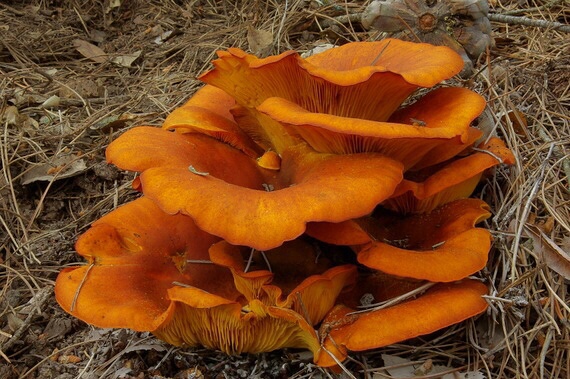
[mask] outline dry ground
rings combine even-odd
[[[373,39],[375,34],[364,31],[358,23],[338,23],[321,31],[317,22],[360,11],[365,2],[276,0],[166,0],[51,0],[5,1],[0,2],[0,305],[0,378],[273,378],[316,378],[337,376],[314,367],[302,352],[282,351],[256,356],[229,357],[212,351],[174,349],[148,335],[122,330],[97,330],[69,316],[60,309],[53,298],[53,282],[60,268],[77,263],[73,241],[96,219],[135,195],[130,189],[131,174],[120,172],[104,163],[104,148],[116,135],[136,124],[159,125],[166,115],[185,100],[200,86],[194,76],[208,68],[216,50],[229,47],[254,48],[247,40],[248,26],[273,33],[273,44],[263,53],[276,53],[291,48],[303,51],[321,43]],[[482,274],[492,286],[489,311],[477,319],[436,334],[364,354],[355,354],[346,367],[356,377],[385,377],[383,354],[397,355],[418,363],[433,362],[461,372],[471,372],[471,378],[570,378],[570,304],[568,263],[560,259],[560,251],[570,251],[569,183],[570,169],[570,37],[562,31],[494,22],[493,27],[496,43],[488,58],[479,63],[480,72],[469,81],[460,82],[483,94],[489,101],[491,113],[486,125],[505,139],[518,158],[515,166],[497,169],[495,177],[482,184],[477,194],[493,205],[494,217],[488,224],[496,239],[487,269]],[[567,0],[496,0],[491,3],[492,12],[570,24],[570,5]],[[100,60],[74,40],[89,41],[113,58]]]

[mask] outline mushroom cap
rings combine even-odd
[[[272,151],[266,151],[262,156],[257,159],[257,162],[260,167],[270,170],[278,171],[281,167],[281,159],[280,157],[276,152]]]
[[[196,264],[191,261],[209,260],[208,247],[220,239],[197,228],[191,218],[183,215],[169,215],[164,213],[148,198],[142,197],[120,207],[98,220],[77,240],[76,249],[80,255],[87,259],[88,264],[64,269],[57,278],[55,287],[56,299],[63,309],[80,319],[96,326],[107,328],[128,328],[139,331],[153,331],[168,317],[171,300],[167,296],[167,290],[175,286],[174,282],[198,286],[204,290],[233,301],[241,296],[232,283],[231,274],[224,268],[209,264]],[[219,278],[213,282],[212,277]]]
[[[339,222],[369,214],[375,206],[389,197],[403,177],[401,164],[382,155],[373,153],[348,155],[318,154],[303,144],[291,147],[282,154],[280,170],[264,170],[257,162],[238,150],[204,135],[173,133],[149,127],[133,128],[111,143],[107,151],[108,160],[122,168],[135,171],[143,171],[140,177],[144,194],[158,204],[166,213],[173,214],[181,212],[192,217],[199,228],[237,245],[249,246],[261,250],[274,248],[301,235],[305,230],[306,223],[312,221]]]
[[[482,269],[486,264],[491,243],[491,236],[488,230],[473,226],[490,216],[489,207],[485,202],[477,199],[460,199],[446,204],[427,214],[412,215],[405,217],[394,215],[383,215],[374,219],[362,220],[361,225],[374,237],[373,241],[358,248],[358,261],[365,266],[393,275],[436,282],[450,282],[462,279]]]
[[[400,213],[426,213],[444,204],[457,199],[469,197],[472,193],[486,170],[501,163],[508,164],[514,164],[514,157],[512,153],[499,138],[493,137],[488,142],[480,144],[477,149],[470,155],[453,159],[443,164],[426,168],[422,170],[407,173],[404,180],[400,183],[391,198],[382,203],[382,206]],[[421,178],[416,180],[411,178]]]
[[[353,309],[342,306],[335,308],[324,320],[319,331],[320,338],[324,340],[323,347],[317,355],[315,361],[321,367],[335,366],[346,357],[349,351],[361,351],[381,347],[422,335],[428,334],[479,314],[487,308],[487,304],[482,296],[488,293],[486,285],[477,281],[467,279],[456,283],[438,284],[431,288],[416,299],[407,301],[390,307],[357,314],[353,313]],[[330,356],[334,355],[335,359]]]
[[[360,226],[356,220],[349,220],[338,223],[324,222],[311,222],[307,224],[306,234],[323,242],[335,245],[344,245],[348,246],[365,244],[371,241],[370,235]]]
[[[140,126],[127,131],[109,145],[106,151],[106,157],[108,162],[129,171],[143,172],[151,168],[159,167],[183,169],[190,173],[189,166],[193,167],[195,171],[205,173],[220,178],[226,182],[239,186],[251,188],[262,188],[261,184],[266,181],[264,174],[256,165],[254,159],[225,143],[220,142],[206,135],[197,133],[173,133],[169,131],[148,126]]]
[[[212,86],[206,85],[200,89],[182,106],[170,113],[161,127],[166,130],[173,130],[179,133],[202,133],[224,142],[235,148],[240,150],[252,158],[257,158],[263,150],[238,126],[229,110],[235,106],[235,100],[222,90]]]
[[[254,108],[270,97],[278,97],[291,101],[312,112],[330,113],[341,116],[354,117],[350,109],[360,112],[365,108],[375,113],[374,105],[382,104],[381,108],[385,109],[385,120],[395,110],[410,93],[419,87],[430,87],[460,72],[463,65],[460,57],[449,48],[430,45],[406,42],[394,39],[388,39],[376,42],[354,42],[316,54],[304,60],[295,51],[288,51],[276,56],[258,58],[234,47],[218,53],[219,59],[213,61],[214,69],[202,74],[198,79],[226,91],[239,105]],[[327,93],[339,93],[327,103],[321,97]],[[362,102],[367,106],[362,109],[353,108]],[[373,88],[375,95],[373,100],[368,95]]]
[[[311,112],[292,102],[278,97],[270,97],[257,107],[258,111],[278,122],[292,134],[298,135],[317,151],[326,153],[345,154],[368,152],[381,153],[403,163],[407,170],[426,159],[431,165],[447,160],[468,146],[481,134],[472,132],[469,125],[484,109],[485,101],[481,96],[465,88],[450,87],[437,89],[428,93],[416,102],[397,111],[386,121],[377,121],[373,118],[367,118],[356,115],[352,117],[321,113]],[[438,154],[431,153],[435,148]]]
[[[409,95],[419,87],[430,87],[458,73],[463,65],[460,57],[449,48],[391,40],[376,42],[355,42],[331,49],[304,59],[292,51],[261,59],[234,48],[218,53],[219,59],[213,61],[214,69],[200,76],[200,80],[226,91],[242,109],[234,115],[239,124],[247,124],[248,134],[263,145],[267,144],[280,154],[286,147],[298,142],[277,121],[273,121],[267,105],[259,107],[271,98],[277,98],[278,104],[272,99],[272,106],[285,113],[296,105],[309,114],[336,116],[341,119],[348,118],[382,122],[387,120]]]

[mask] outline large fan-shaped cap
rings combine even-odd
[[[225,268],[199,262],[208,259],[208,247],[219,239],[197,228],[190,217],[182,215],[167,215],[148,199],[143,197],[121,207],[96,221],[90,229],[79,238],[76,245],[77,252],[88,260],[88,265],[63,269],[56,281],[56,299],[62,307],[76,317],[99,327],[120,327],[143,331],[153,331],[168,317],[170,302],[166,290],[175,286],[175,282],[195,286],[233,301],[240,295],[235,288],[230,274]]]
[[[419,87],[430,87],[460,71],[463,63],[460,57],[449,48],[392,40],[385,40],[377,42],[355,42],[317,54],[304,61],[296,52],[289,51],[277,56],[260,59],[234,48],[218,53],[220,59],[213,61],[214,69],[200,76],[201,80],[223,90],[236,100],[237,104],[248,109],[249,124],[257,124],[255,135],[261,136],[280,154],[291,140],[283,129],[257,112],[256,108],[270,98],[274,97],[297,106],[309,113],[322,114],[340,117],[374,121],[386,121],[410,94]]]
[[[467,143],[472,142],[470,136],[470,124],[484,109],[485,101],[481,96],[467,89],[451,87],[453,88],[440,88],[429,93],[413,104],[399,111],[387,122],[380,122],[362,117],[343,117],[332,114],[310,112],[293,102],[277,97],[269,98],[257,107],[259,111],[281,124],[292,133],[298,135],[310,144],[316,151],[341,154],[367,152],[379,152],[404,163],[405,167],[409,168],[421,161],[430,151],[439,147],[443,144],[456,145],[455,154],[468,146]],[[452,155],[442,151],[439,160],[430,155],[430,162],[434,164],[449,159]]]
[[[201,229],[223,238],[232,244],[249,246],[262,251],[277,247],[285,241],[296,238],[304,232],[306,223],[312,221],[339,222],[368,214],[376,205],[390,196],[402,177],[402,168],[399,163],[378,154],[364,154],[340,156],[314,153],[300,147],[285,152],[276,181],[262,184],[256,189],[234,185],[212,175],[202,175],[191,172],[187,167],[157,167],[149,169],[140,175],[145,194],[156,202],[168,213],[182,212],[191,216]]]

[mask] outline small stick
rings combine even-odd
[[[357,378],[348,371],[348,370],[337,357],[332,354],[329,350],[325,348],[324,344],[322,344],[321,347],[337,364],[344,372],[348,377],[352,379],[356,379]],[[334,344],[336,345],[336,344],[332,338],[333,337],[329,337]]]
[[[379,53],[376,57],[372,62],[370,65],[372,66],[376,64],[376,63],[389,45],[391,41],[389,41],[386,44]]]
[[[570,33],[570,25],[558,22],[546,20],[540,20],[519,16],[515,16],[500,14],[489,14],[488,17],[489,21],[508,23],[506,24],[529,26],[555,30]]]
[[[210,260],[186,260],[187,263],[198,264],[212,264],[214,263]]]
[[[303,313],[303,315],[306,321],[311,325],[313,325],[312,320],[311,322],[310,316],[301,296],[300,292],[296,292],[295,294],[298,302]]]
[[[264,251],[260,251],[260,253],[262,256],[267,266],[269,271],[273,273],[272,268],[268,259]]]
[[[503,158],[502,160],[499,156],[488,150],[472,147],[471,149],[474,151],[488,154],[489,155],[490,155],[500,163],[503,164]]]
[[[374,311],[386,308],[390,306],[395,305],[412,297],[424,292],[428,289],[432,287],[436,283],[427,283],[413,290],[401,295],[386,301],[378,303],[363,306],[359,306],[356,308],[367,308],[361,310],[350,312],[345,315],[346,316]]]
[[[490,21],[499,22],[515,25],[519,25],[536,27],[556,30],[568,33],[570,33],[570,25],[554,21],[533,19],[526,17],[506,15],[502,14],[491,13],[487,15]],[[343,24],[351,22],[360,22],[363,15],[363,13],[354,13],[349,15],[345,15],[334,18],[324,20],[320,22],[321,27],[326,28],[336,24]]]
[[[207,176],[210,174],[207,172],[202,172],[195,169],[193,165],[190,165],[188,168],[191,173],[202,176]]]
[[[9,350],[16,341],[18,341],[31,324],[32,323],[32,319],[35,314],[34,310],[30,310],[30,312],[24,321],[19,327],[12,335],[10,339],[0,346],[0,355],[10,363],[8,356],[4,353]],[[52,287],[44,287],[37,292],[33,299],[36,304],[36,308],[41,309],[48,299],[49,299],[52,292]]]
[[[70,313],[73,313],[75,309],[76,303],[78,299],[79,294],[86,280],[88,275],[91,270],[95,265],[95,263],[91,263],[88,267],[83,278],[82,279],[74,295],[70,309]]]
[[[248,272],[250,268],[253,261],[253,255],[255,251],[255,250],[253,247],[250,252],[246,266],[243,271],[246,273]]]

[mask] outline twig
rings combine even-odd
[[[533,19],[526,17],[505,15],[503,14],[489,14],[488,17],[489,21],[508,23],[506,24],[529,26],[537,27],[556,30],[568,33],[570,33],[570,25],[548,20],[541,20]]]
[[[327,28],[333,26],[331,25],[340,24],[345,24],[355,22],[361,22],[361,20],[363,13],[352,13],[354,14],[350,14],[336,17],[332,18],[328,18],[320,22],[320,26],[323,28]]]
[[[504,11],[500,14],[507,15],[513,15],[527,13],[538,11],[546,9],[549,9],[561,2],[563,0],[552,0],[547,3],[540,6],[523,9],[514,9],[506,11]]]
[[[507,23],[508,24],[530,26],[556,30],[564,32],[570,33],[570,25],[554,21],[533,19],[526,17],[506,15],[504,14],[494,14],[492,13],[487,16],[490,21]],[[345,24],[351,22],[360,22],[363,15],[363,13],[352,13],[354,14],[339,16],[334,18],[326,19],[320,22],[321,27],[326,28],[336,24]]]
[[[70,313],[73,313],[75,310],[76,304],[81,290],[83,286],[87,279],[88,274],[95,265],[94,263],[91,263],[88,267],[74,295],[71,305],[70,309]]]
[[[378,303],[368,305],[364,306],[358,306],[358,308],[367,308],[364,309],[347,313],[346,316],[374,311],[386,308],[397,304],[426,291],[430,288],[436,284],[431,282],[423,285],[417,288],[406,293],[391,299]]]
[[[0,2],[0,6],[18,16],[25,16],[25,12],[20,11],[5,4],[1,3]]]
[[[0,346],[0,351],[7,352],[11,348],[14,343],[20,339],[22,335],[28,328],[32,324],[32,319],[35,314],[34,310],[32,309],[24,321],[20,326],[13,334],[10,339]],[[30,301],[31,304],[35,303],[35,308],[41,309],[46,302],[49,298],[52,292],[52,287],[44,287],[36,293],[36,294]],[[6,354],[2,354],[3,357],[7,358]]]

